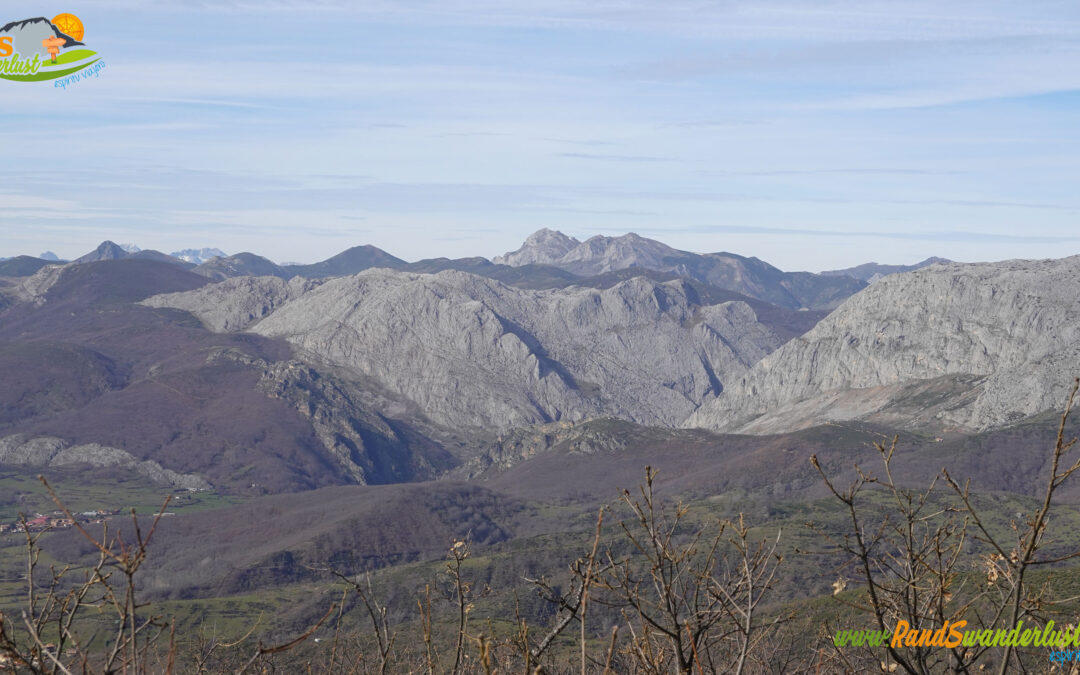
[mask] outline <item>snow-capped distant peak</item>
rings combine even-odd
[[[188,249],[172,252],[170,255],[181,260],[198,265],[202,264],[216,257],[227,257],[226,253],[216,248],[202,248],[200,249]]]

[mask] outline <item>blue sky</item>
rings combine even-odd
[[[581,238],[633,231],[683,249],[750,254],[785,269],[826,270],[871,261],[905,264],[933,255],[968,261],[1080,254],[1080,6],[1076,2],[860,1],[531,0],[527,1],[235,2],[162,0],[157,2],[5,3],[0,22],[70,11],[84,20],[87,45],[101,52],[107,65],[98,77],[67,88],[0,81],[0,257],[53,250],[64,258],[82,254],[105,238],[166,251],[214,245],[230,253],[249,250],[279,261],[315,262],[356,244],[372,243],[402,258],[492,256],[516,248],[528,233],[547,226]]]

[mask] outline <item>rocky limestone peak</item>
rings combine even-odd
[[[263,318],[285,303],[318,286],[322,282],[296,277],[288,281],[278,277],[268,276],[261,277],[241,276],[210,284],[194,291],[157,295],[142,301],[143,305],[151,307],[168,307],[187,311],[197,315],[208,329],[218,332],[229,332],[241,330]]]
[[[562,237],[558,246],[549,248],[526,245],[517,251],[494,259],[496,263],[519,266],[534,263],[555,266],[578,276],[594,276],[636,267],[661,272],[669,272],[791,309],[831,309],[866,285],[865,281],[845,276],[825,276],[802,272],[787,273],[755,258],[748,258],[728,253],[697,254],[672,248],[661,242],[630,233],[618,237],[594,236],[581,243],[557,233],[541,231],[535,235]],[[574,244],[567,249],[568,241]]]
[[[567,250],[580,243],[577,239],[569,236],[557,230],[553,230],[549,228],[543,228],[531,234],[525,241],[525,245],[534,246],[540,246],[556,248],[560,248]]]
[[[658,270],[665,266],[665,259],[679,254],[680,252],[660,242],[642,237],[634,233],[630,233],[617,237],[595,236],[587,240],[563,256],[560,262],[567,263],[592,263],[594,273],[601,273],[633,267],[641,267]]]
[[[280,280],[234,280],[192,292],[153,297],[145,304],[186,309],[217,330],[245,329],[292,342],[301,357],[375,383],[394,397],[410,401],[432,422],[454,428],[494,431],[532,424],[610,416],[656,425],[674,426],[783,341],[741,300],[701,307],[682,280],[661,282],[638,276],[604,289],[577,287],[540,291],[517,289],[485,277],[455,270],[424,274],[372,268],[353,276],[330,279],[318,286],[290,289]]]
[[[559,259],[581,243],[576,238],[570,237],[561,232],[547,228],[542,228],[529,236],[518,250],[493,258],[493,263],[514,266],[533,264],[549,264]]]
[[[15,297],[22,301],[31,302],[40,305],[44,303],[46,294],[63,276],[70,267],[63,265],[49,265],[42,268],[13,288],[12,292]]]
[[[772,433],[833,419],[873,419],[899,407],[911,412],[920,407],[921,422],[978,430],[1007,425],[1024,417],[1062,406],[1067,388],[1080,369],[1080,255],[1059,260],[1018,260],[981,264],[940,263],[917,271],[886,276],[845,302],[810,331],[766,357],[716,399],[695,412],[686,425],[730,431]],[[937,381],[936,390],[929,398],[925,386]]]
[[[213,486],[198,474],[183,474],[163,467],[155,461],[141,461],[124,450],[95,443],[73,445],[66,440],[54,437],[28,437],[22,433],[0,438],[0,463],[38,467],[67,467],[71,466],[120,467],[131,470],[159,484],[172,486],[176,488],[206,490]]]

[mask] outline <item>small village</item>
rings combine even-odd
[[[0,535],[29,532],[39,532],[47,530],[66,529],[74,526],[76,521],[81,524],[98,524],[107,520],[112,516],[120,513],[120,509],[109,510],[99,509],[91,511],[86,511],[72,514],[74,518],[67,516],[64,512],[57,510],[48,514],[36,513],[31,518],[28,514],[24,520],[20,519],[14,522],[0,523]]]
[[[25,515],[25,526],[22,518],[0,523],[0,536],[50,530],[59,530],[74,527],[76,522],[81,525],[91,525],[106,522],[113,516],[127,512],[127,508],[116,508],[114,509],[102,509],[73,512],[70,517],[61,510],[56,510],[46,513],[37,512]],[[204,492],[202,488],[181,488],[175,490],[170,503],[176,508],[192,503],[193,493]],[[175,515],[173,511],[166,511],[161,516],[170,516]]]

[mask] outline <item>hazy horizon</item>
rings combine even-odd
[[[170,250],[152,246],[144,246],[140,242],[104,240],[96,246],[86,250],[69,255],[60,255],[56,249],[60,247],[51,248],[33,254],[29,253],[20,253],[16,255],[28,255],[39,258],[41,254],[50,253],[56,254],[62,261],[71,261],[83,255],[91,252],[99,246],[109,241],[126,249],[133,246],[140,250],[153,250],[163,253],[170,254],[186,250],[222,249],[211,245],[204,245],[186,246],[180,249]],[[309,264],[320,262],[343,252],[344,249],[332,251],[313,259],[270,259],[278,265]],[[885,262],[881,260],[867,260],[838,269],[844,269],[867,263],[888,264],[915,264],[923,261],[927,258],[923,259],[897,262]],[[480,257],[489,259],[511,252],[519,247],[513,249],[494,253],[488,252],[478,252],[458,257]],[[228,256],[243,253],[252,253],[258,255],[262,255],[257,249],[250,248],[236,251],[221,251]],[[816,269],[781,269],[786,272],[803,271],[819,272],[832,270],[828,268]],[[578,236],[563,232],[583,242],[592,236],[606,236],[617,237],[619,234],[602,235]],[[384,251],[408,262],[419,262],[421,258],[408,258],[397,254],[393,251]],[[702,250],[689,252],[701,254],[712,253],[735,253],[739,255],[744,255],[734,251],[709,251]],[[953,260],[953,262],[997,262],[995,261],[967,261]],[[366,242],[359,242],[353,246],[365,246]],[[0,255],[0,259],[15,257],[6,255]],[[761,257],[750,254],[744,257]],[[771,264],[768,259],[763,261]]]
[[[75,258],[107,239],[165,251],[205,247],[257,253],[276,261],[316,262],[354,245],[371,244],[407,260],[436,257],[493,256],[515,249],[532,232],[545,226],[579,238],[633,232],[693,252],[730,251],[791,271],[837,269],[869,262],[906,265],[934,256],[966,261],[1061,257],[1078,253],[1080,70],[1080,6],[1057,2],[840,2],[823,5],[802,0],[724,3],[546,0],[520,5],[477,0],[418,3],[182,0],[154,3],[113,0],[53,9],[79,14],[86,28],[85,40],[109,65],[98,76],[69,87],[3,81],[5,119],[0,134],[7,160],[0,169],[0,256],[55,254]],[[0,24],[42,15],[40,4],[17,2],[6,4]]]

